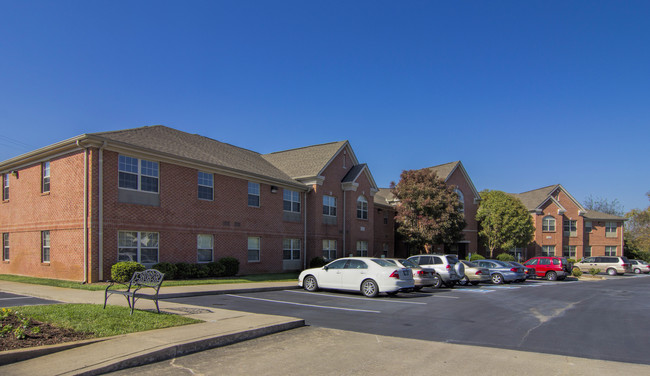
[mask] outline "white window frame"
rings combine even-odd
[[[295,261],[301,259],[301,254],[300,239],[294,238],[283,238],[283,260],[290,261]],[[287,258],[287,251],[289,256]]]
[[[117,257],[117,261],[135,261],[144,265],[153,265],[160,262],[159,250],[160,246],[160,235],[158,232],[146,231],[139,231],[119,230],[117,238],[118,248]],[[136,251],[136,260],[120,260],[120,249],[133,249],[133,247]],[[120,234],[126,234],[128,233],[135,233],[135,245],[131,244],[131,245],[120,244]],[[152,250],[154,249],[156,250],[156,260],[153,262],[144,262],[142,259],[142,250]],[[143,241],[145,241],[149,234],[155,234],[155,247],[150,245],[146,246],[143,246]]]
[[[261,238],[259,237],[248,237],[248,244],[247,261],[250,263],[256,263],[261,261]],[[256,258],[251,258],[251,252],[256,252],[257,256]],[[253,241],[257,243],[256,245],[254,244],[251,245],[251,241]]]
[[[50,163],[51,162],[47,161],[42,163],[42,184],[41,189],[42,187],[42,193],[46,193],[50,192]]]
[[[564,236],[575,237],[577,237],[577,222],[578,221],[569,219],[563,221],[563,232]]]
[[[214,174],[198,171],[197,178],[198,189],[197,190],[197,196],[199,200],[214,201]],[[201,188],[203,188],[205,194],[208,189],[210,193],[209,198],[205,197],[201,197],[201,192],[202,194]]]
[[[118,155],[118,188],[128,190],[149,193],[158,194],[160,190],[160,167],[158,162],[132,157],[124,155]],[[122,186],[122,183],[119,178],[120,174],[132,175],[137,179],[136,188]],[[144,178],[155,179],[156,185],[155,191],[153,190],[144,190],[142,187],[142,182]],[[128,166],[133,166],[132,162],[133,160],[137,161],[137,171],[125,168]]]
[[[590,233],[593,231],[593,225],[592,221],[586,221],[584,222],[585,232]]]
[[[618,227],[616,222],[605,222],[605,236],[611,238],[615,238],[617,235],[617,229]]]
[[[543,245],[542,248],[542,256],[555,256],[555,245]]]
[[[368,200],[362,195],[357,198],[356,205],[357,214],[356,215],[357,219],[367,220],[368,218]]]
[[[384,257],[388,257],[389,253],[389,247],[388,243],[383,243],[382,252],[382,253]]]
[[[563,257],[572,258],[570,259],[575,259],[577,254],[577,247],[572,245],[568,245],[563,247]]]
[[[543,216],[542,225],[542,231],[545,232],[555,232],[556,230],[556,219],[552,216],[548,215],[544,217]]]
[[[605,256],[617,256],[617,246],[605,246]],[[612,252],[613,250],[613,254]]]
[[[592,247],[590,246],[585,246],[583,252],[583,257],[591,257],[592,255]]]
[[[2,241],[3,245],[3,261],[10,261],[10,244],[9,233],[2,233],[3,237]]]
[[[9,187],[10,189],[9,178],[9,174],[4,174],[3,177],[3,188],[2,197],[3,201],[8,201],[10,196],[10,192]]]
[[[331,239],[325,239],[322,241],[323,251],[323,258],[327,260],[333,260],[337,258],[337,240]]]
[[[260,192],[260,184],[258,183],[248,181],[248,206],[251,207],[255,207],[259,208],[260,206],[261,201]],[[257,203],[256,205],[252,204],[251,203],[251,198],[256,198]]]
[[[459,197],[459,201],[461,206],[459,210],[459,212],[463,213],[464,215],[465,209],[464,195],[460,189],[456,188],[454,191]]]
[[[209,234],[197,234],[197,263],[208,263],[214,261],[214,236]],[[204,251],[209,251],[210,256],[210,260],[201,260],[201,253],[208,253]],[[209,244],[205,242],[207,240]]]
[[[41,231],[41,262],[49,264],[51,260],[51,234],[49,230],[44,230],[46,231]]]
[[[332,217],[336,217],[337,215],[337,201],[336,197],[327,195],[323,195],[323,215]]]
[[[300,207],[301,203],[300,196],[300,192],[287,189],[283,189],[283,209],[285,212],[300,213]]]
[[[356,244],[356,256],[359,257],[368,257],[368,241],[357,241]]]

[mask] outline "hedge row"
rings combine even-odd
[[[187,279],[210,278],[235,276],[239,270],[239,262],[236,258],[230,257],[225,257],[215,262],[200,264],[192,264],[183,262],[177,263],[164,262],[153,265],[153,268],[165,274],[165,280],[182,279]],[[116,281],[123,282],[128,282],[134,272],[145,270],[145,267],[140,263],[129,261],[131,262],[119,262],[113,265],[111,269],[111,278]]]

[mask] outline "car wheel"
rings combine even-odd
[[[502,275],[497,273],[498,274],[494,274],[490,277],[492,277],[492,282],[495,284],[503,284],[504,280]]]
[[[613,276],[617,275],[617,273],[615,269],[611,268],[610,268],[608,269],[607,270],[607,274],[611,276]]]
[[[364,296],[369,297],[374,297],[378,295],[379,291],[378,292],[378,287],[375,281],[371,279],[366,279],[368,280],[363,281],[361,285],[361,291]]]
[[[315,277],[311,275],[309,275],[304,279],[303,284],[303,286],[305,290],[310,292],[314,292],[318,290],[318,285],[317,281]]]
[[[432,288],[438,289],[439,288],[442,286],[442,281],[439,275],[435,274],[433,278],[434,278],[434,283],[432,286]]]
[[[557,280],[557,273],[554,272],[554,271],[550,271],[546,273],[546,279],[550,281],[554,281]]]
[[[470,285],[470,283],[471,283],[466,275],[458,282],[459,285],[466,286]]]
[[[635,268],[634,271],[635,274],[641,274],[641,270],[639,268]]]

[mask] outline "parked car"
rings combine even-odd
[[[629,260],[631,264],[633,270],[635,274],[646,273],[650,273],[650,266],[646,261],[642,260],[631,259],[633,260]]]
[[[465,269],[464,272],[465,276],[460,280],[459,284],[464,285],[472,284],[473,285],[477,285],[480,283],[487,283],[491,281],[491,276],[488,268],[480,267],[472,262],[464,260],[459,261],[464,264]]]
[[[618,274],[621,275],[625,273],[632,273],[633,269],[629,260],[623,256],[597,256],[593,257],[587,257],[576,263],[573,268],[577,268],[583,272],[588,272],[594,268],[613,276]]]
[[[572,266],[565,257],[553,256],[537,256],[531,258],[524,263],[524,266],[535,268],[535,275],[538,277],[545,278],[550,281],[559,280],[563,280],[571,274]]]
[[[412,270],[413,278],[415,287],[414,288],[415,291],[419,291],[424,287],[431,287],[438,288],[441,286],[442,282],[440,278],[437,274],[434,269],[423,268],[409,260],[405,259],[398,259],[384,258],[384,260],[395,263],[399,267],[404,268],[408,268]]]
[[[473,262],[479,266],[484,268],[488,268],[491,278],[493,284],[500,284],[523,280],[526,278],[523,268],[518,268],[513,266],[506,262],[498,260],[486,259],[484,260],[477,260]]]
[[[424,268],[434,269],[441,279],[443,284],[448,287],[453,287],[453,285],[459,282],[464,275],[464,265],[461,263],[456,255],[425,254],[427,255],[418,255],[410,257],[407,259]]]
[[[299,285],[308,291],[316,291],[320,288],[353,291],[359,291],[367,297],[374,297],[381,293],[395,294],[401,291],[411,291],[414,287],[414,282],[412,272],[409,268],[398,267],[393,263],[379,258],[361,257],[349,257],[335,260],[320,268],[306,269],[300,273],[298,281]]]
[[[524,271],[526,275],[526,279],[536,277],[536,272],[534,268],[532,267],[524,266],[523,264],[513,261],[509,261],[508,263],[516,267],[524,269]],[[523,280],[519,282],[523,282],[526,280]]]

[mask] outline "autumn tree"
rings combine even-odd
[[[398,233],[403,236],[407,243],[422,249],[427,253],[431,253],[432,247],[438,244],[451,245],[461,240],[463,236],[462,231],[466,225],[458,195],[454,191],[455,186],[448,186],[434,171],[427,169],[403,171],[398,184],[391,182],[391,191],[398,201],[396,217]]]
[[[629,219],[626,224],[625,237],[626,252],[628,252],[630,256],[637,258],[650,259],[650,205],[646,209],[642,210],[638,209],[633,209],[624,216]],[[650,200],[650,192],[646,194]]]
[[[501,191],[494,191],[486,190],[481,193],[481,201],[478,209],[476,218],[480,226],[479,236],[484,240],[492,259],[495,249],[508,250],[517,247],[525,247],[533,240],[535,228],[531,216],[526,208],[520,200]]]

